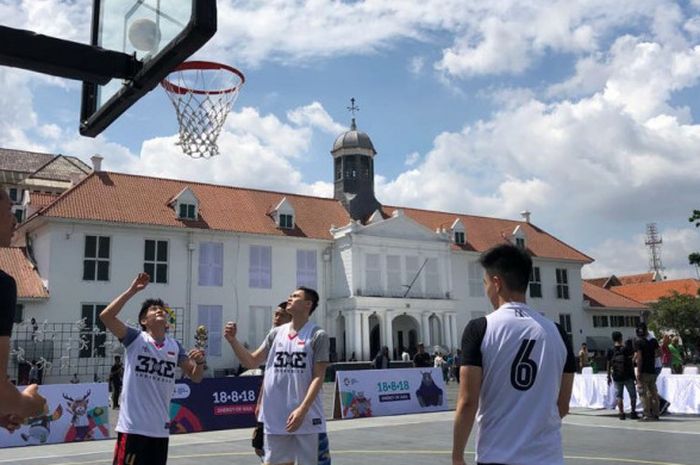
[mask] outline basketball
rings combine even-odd
[[[160,30],[154,21],[146,18],[142,18],[134,21],[129,28],[128,35],[129,40],[135,49],[146,52],[151,52],[157,49],[160,42],[161,36]]]

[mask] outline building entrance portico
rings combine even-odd
[[[330,336],[335,338],[338,360],[350,360],[354,354],[356,361],[371,361],[383,346],[387,346],[391,359],[400,359],[402,350],[407,350],[411,356],[416,352],[418,343],[423,342],[427,350],[438,344],[448,350],[454,350],[456,346],[456,313],[453,308],[454,302],[446,300],[385,299],[381,298],[362,297],[358,298],[329,299],[329,319],[327,327],[336,330]]]

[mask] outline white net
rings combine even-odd
[[[195,62],[189,62],[172,72],[162,84],[175,108],[180,128],[178,144],[185,154],[193,158],[210,158],[219,154],[217,142],[227,116],[236,100],[244,80],[244,76],[230,67],[211,63],[198,64]]]

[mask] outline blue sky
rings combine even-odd
[[[243,70],[248,80],[220,138],[221,157],[207,161],[189,161],[175,145],[177,127],[174,112],[161,89],[154,90],[97,139],[81,138],[77,130],[80,96],[78,83],[5,68],[0,70],[0,80],[6,91],[0,98],[0,139],[5,147],[73,154],[87,159],[96,152],[104,156],[105,169],[326,196],[331,196],[331,145],[338,134],[349,125],[348,100],[354,96],[359,104],[358,127],[369,134],[376,146],[376,195],[383,203],[517,219],[524,208],[532,211],[532,222],[597,260],[583,271],[586,276],[645,272],[649,263],[643,235],[647,222],[657,222],[664,240],[662,256],[668,277],[695,276],[686,255],[700,248],[700,233],[686,220],[693,208],[700,208],[700,131],[698,106],[700,70],[700,1],[636,0],[499,1],[441,0],[408,1],[376,0],[346,2],[323,0],[219,1],[219,32],[195,57],[228,63]],[[91,0],[0,0],[0,14],[6,25],[87,42]]]

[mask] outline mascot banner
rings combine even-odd
[[[448,410],[446,391],[441,369],[437,368],[409,368],[402,369],[338,371],[336,375],[334,409],[334,418],[351,418],[394,415]]]
[[[29,419],[17,430],[11,433],[0,427],[0,447],[7,447],[84,441],[110,438],[108,395],[108,388],[107,383],[86,383],[84,384],[65,384],[43,385],[39,386],[39,392],[47,401],[47,409],[42,415]]]

